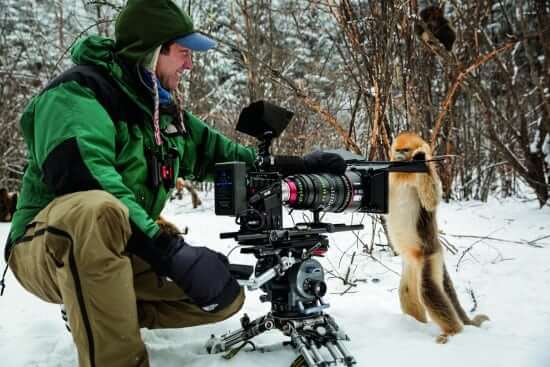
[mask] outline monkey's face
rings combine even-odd
[[[406,132],[397,136],[392,145],[391,152],[391,160],[394,161],[421,160],[427,159],[431,152],[429,145],[421,138],[417,134]]]
[[[410,151],[409,148],[403,148],[401,149],[397,149],[393,152],[392,159],[392,160],[397,161],[401,161],[408,160],[410,155]]]

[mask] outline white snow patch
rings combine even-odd
[[[345,295],[340,295],[346,287],[336,279],[329,279],[329,293],[325,299],[332,305],[328,311],[345,330],[352,340],[345,344],[358,361],[357,366],[375,366],[394,367],[406,365],[430,367],[482,367],[542,367],[550,365],[550,327],[550,238],[539,239],[535,244],[542,247],[534,247],[525,243],[550,235],[550,206],[539,209],[536,201],[523,202],[516,200],[500,202],[493,198],[489,203],[465,202],[442,204],[438,214],[440,228],[459,251],[457,255],[446,254],[446,263],[464,307],[468,310],[474,305],[467,289],[473,289],[478,305],[476,312],[487,313],[492,319],[481,328],[465,327],[464,332],[454,337],[445,346],[433,342],[439,331],[434,323],[422,324],[401,313],[397,290],[400,277],[388,269],[400,273],[400,259],[375,247],[374,256],[386,266],[380,265],[361,252],[361,246],[350,232],[330,235],[331,247],[326,258],[322,259],[326,269],[343,274],[348,268],[353,252],[357,252],[354,262],[352,279],[365,279]],[[0,351],[3,366],[16,367],[30,366],[53,367],[75,366],[77,362],[76,349],[62,322],[58,306],[45,303],[25,291],[9,271],[6,293],[0,300]],[[269,304],[259,303],[259,292],[248,292],[244,308],[237,316],[217,324],[178,330],[143,330],[142,334],[148,349],[152,367],[185,366],[189,367],[222,366],[254,367],[260,365],[279,367],[288,367],[296,356],[292,349],[279,349],[270,353],[242,352],[228,362],[219,355],[208,355],[203,348],[204,342],[213,334],[219,335],[239,327],[239,316],[246,311],[253,319],[269,311]],[[216,217],[213,213],[212,193],[203,194],[204,206],[193,210],[189,198],[169,203],[163,214],[180,226],[187,225],[191,229],[186,239],[193,244],[207,245],[226,254],[235,246],[232,240],[220,240],[217,233],[236,230],[233,217]],[[286,339],[276,331],[256,337],[253,341],[261,345],[278,343]],[[230,256],[231,262],[253,264],[254,257],[233,251]],[[367,228],[358,234],[362,241],[370,244],[371,236],[370,221],[368,217],[363,221]],[[324,220],[340,223],[350,221],[353,216],[330,214]],[[10,224],[0,224],[0,240],[4,242]],[[473,246],[461,260],[458,273],[456,269],[462,253]],[[380,243],[384,237],[378,233],[374,239]],[[483,239],[460,236],[490,237]],[[354,223],[362,217],[354,215]]]

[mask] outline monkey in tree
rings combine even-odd
[[[430,38],[427,31],[431,32],[444,46],[449,51],[451,51],[456,37],[455,31],[449,22],[444,16],[442,7],[435,5],[424,8],[420,13],[420,17],[427,27],[427,29],[419,23],[416,28],[417,33],[425,42],[429,42]]]
[[[402,257],[403,267],[399,291],[401,307],[403,312],[422,322],[427,322],[427,316],[441,327],[442,333],[435,340],[439,343],[446,343],[449,336],[459,333],[465,325],[480,326],[488,317],[484,315],[478,315],[470,319],[460,304],[452,282],[444,263],[443,248],[438,237],[438,228],[436,218],[436,210],[441,198],[441,183],[433,163],[429,161],[427,173],[413,173],[391,172],[389,179],[389,213],[387,217],[389,237],[396,250]],[[414,133],[402,133],[393,141],[390,157],[392,161],[411,160],[429,160],[432,156],[431,148],[424,140]]]

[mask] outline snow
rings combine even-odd
[[[446,253],[446,263],[464,308],[469,311],[474,304],[469,292],[473,290],[477,303],[476,313],[486,313],[492,319],[480,328],[468,327],[444,345],[434,343],[439,331],[434,323],[422,324],[400,312],[398,296],[400,258],[391,256],[384,247],[376,246],[373,255],[382,265],[361,252],[361,246],[352,233],[341,233],[330,236],[331,246],[327,256],[322,261],[326,269],[334,273],[345,274],[350,264],[353,252],[357,252],[352,268],[352,277],[358,285],[342,295],[347,288],[337,279],[328,279],[329,293],[325,298],[332,306],[327,310],[345,330],[352,340],[345,344],[361,366],[385,366],[420,365],[425,366],[541,367],[550,366],[550,291],[550,237],[526,243],[550,235],[550,206],[539,209],[536,201],[507,200],[502,202],[493,199],[486,203],[472,201],[441,204],[438,219],[445,238],[458,248],[457,254]],[[0,352],[3,367],[29,366],[52,367],[73,366],[77,364],[76,350],[60,316],[59,306],[45,303],[23,290],[8,271],[6,293],[0,300]],[[208,355],[202,347],[211,334],[219,335],[239,327],[239,317],[245,311],[252,319],[269,311],[269,305],[259,302],[260,291],[248,292],[244,308],[239,315],[217,324],[184,329],[160,330],[142,330],[153,367],[187,366],[229,366],[250,367],[259,365],[287,367],[296,357],[294,350],[280,347],[270,352],[242,352],[228,362],[219,355]],[[164,212],[164,216],[181,226],[186,225],[191,229],[186,239],[193,244],[204,244],[227,254],[235,245],[231,240],[220,240],[217,233],[237,230],[233,218],[214,216],[212,193],[204,194],[204,206],[193,210],[189,198],[169,203]],[[277,330],[252,339],[257,345],[275,345],[286,339]],[[370,244],[373,237],[370,217],[364,217],[365,229],[357,234],[363,242]],[[363,216],[330,214],[324,220],[340,223],[360,220]],[[253,264],[254,256],[241,254],[236,250],[230,253],[231,262]],[[0,239],[3,243],[10,224],[0,224]],[[374,239],[378,244],[384,238],[376,229]],[[455,235],[495,238],[490,240]],[[300,221],[300,214],[294,214],[294,219]]]
[[[550,134],[547,134],[544,142],[542,146],[542,151],[545,156],[546,156],[545,160],[549,166],[550,164]]]

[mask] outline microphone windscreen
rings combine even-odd
[[[274,168],[280,173],[284,176],[288,176],[290,175],[306,173],[306,169],[305,164],[303,158],[296,156],[288,156],[278,155],[274,157]]]

